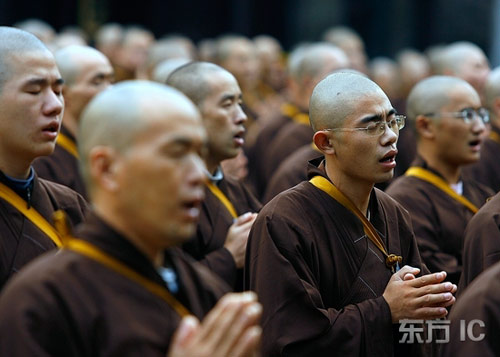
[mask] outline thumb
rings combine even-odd
[[[186,347],[191,339],[196,333],[199,328],[199,323],[198,319],[191,315],[183,318],[180,323],[173,336],[171,345],[173,349]]]
[[[235,224],[239,225],[243,224],[248,221],[252,218],[254,214],[251,212],[247,212],[242,215],[236,218],[234,221]]]

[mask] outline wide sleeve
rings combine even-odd
[[[285,217],[261,212],[251,231],[247,250],[245,270],[245,288],[256,291],[263,306],[263,356],[284,355],[290,356],[319,355],[353,356],[365,354],[365,348],[369,347],[371,356],[387,356],[392,354],[393,345],[391,316],[389,307],[383,296],[338,308],[327,305],[319,289],[318,282],[319,277],[315,275],[311,266],[315,264],[304,257],[303,250],[309,244],[314,244],[312,238],[313,232],[310,226],[295,223],[293,217]]]

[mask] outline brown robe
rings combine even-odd
[[[197,228],[196,236],[191,240],[183,245],[183,249],[221,278],[236,291],[242,291],[242,280],[243,274],[242,269],[237,269],[233,258],[231,254],[224,246],[229,227],[233,224],[233,218],[219,199],[207,188],[205,190],[206,197],[203,203],[199,222]],[[261,207],[260,203],[246,187],[243,183],[226,176],[224,177],[218,186],[231,202],[239,216],[247,212],[258,212]]]
[[[56,247],[55,243],[35,225],[4,199],[0,198],[0,290],[10,276],[16,273],[26,264],[43,253]],[[78,194],[65,186],[38,178],[35,172],[33,187],[29,202],[48,222],[52,222],[52,216],[55,211],[60,209],[64,210],[72,227],[83,221],[87,206],[86,201]],[[8,181],[0,174],[0,180],[8,186]]]
[[[152,356],[165,357],[172,336],[181,318],[170,305],[137,283],[99,263],[74,251],[64,249],[56,254],[49,253],[36,260],[7,285],[0,300],[0,355],[13,357],[40,356],[66,357],[71,356],[93,357],[98,356]],[[201,320],[214,305],[220,296],[227,291],[227,286],[202,267],[186,259],[181,250],[175,248],[166,252],[166,258],[177,273],[179,289],[176,299]],[[120,261],[141,275],[167,288],[163,280],[149,260],[124,237],[92,214],[75,236],[91,243]]]
[[[480,209],[470,221],[466,228],[464,237],[463,262],[463,271],[459,282],[458,293],[460,293],[482,272],[500,260],[500,193],[498,193]]]
[[[292,122],[292,118],[280,112],[270,118],[268,122],[266,122],[260,131],[251,147],[245,148],[248,160],[249,178],[248,179],[255,194],[259,199],[263,195],[267,182],[265,178],[265,158],[268,154],[269,147],[272,143],[274,138],[279,131],[289,123]]]
[[[268,202],[279,193],[284,191],[307,179],[307,162],[322,155],[323,154],[314,149],[311,144],[307,144],[293,153],[285,160],[280,165],[272,177],[267,186],[262,202],[267,203]]]
[[[500,191],[500,143],[499,143],[489,138],[483,142],[481,149],[481,156],[479,161],[475,164],[469,165],[464,168],[464,174],[469,176],[479,182],[484,184],[491,188],[495,192]],[[492,125],[492,131],[500,135],[500,128]]]
[[[448,275],[447,280],[453,283],[458,284],[462,268],[462,252],[465,227],[474,214],[470,210],[435,186],[418,178],[409,176],[401,176],[391,183],[386,192],[404,206],[410,213],[421,256],[427,266],[431,272],[446,271]],[[493,193],[489,188],[462,176],[463,186],[463,195],[475,205],[480,208]],[[440,177],[441,175],[427,166],[427,165],[419,156],[411,166],[425,167]]]
[[[287,159],[294,152],[303,146],[311,143],[314,134],[312,129],[309,124],[305,124],[293,122],[285,126],[274,139],[272,144],[270,145],[268,153],[263,159],[265,160],[264,165],[265,169],[264,173],[266,182],[268,182],[281,163]]]
[[[247,249],[245,269],[245,288],[256,291],[263,306],[262,329],[263,356],[287,355],[295,356],[399,356],[408,345],[398,345],[397,325],[393,325],[389,306],[382,295],[392,274],[385,264],[385,258],[375,245],[365,236],[362,224],[356,216],[326,193],[307,182],[303,182],[280,194],[263,207],[251,231]],[[373,189],[369,205],[371,220],[391,253],[402,255],[403,263],[423,269],[408,213],[391,198],[378,189]],[[325,176],[324,172],[315,166],[319,161],[314,161],[309,167],[309,178],[315,175]]]
[[[56,145],[54,152],[50,155],[37,158],[33,163],[33,166],[39,177],[64,185],[81,194],[85,198],[87,199],[85,185],[79,171],[79,160],[60,145]],[[75,137],[62,125],[61,132],[76,143]]]
[[[499,337],[500,323],[500,263],[498,263],[484,272],[475,280],[470,285],[457,300],[452,309],[449,318],[451,320],[450,329],[450,342],[443,344],[442,357],[469,357],[473,356],[488,357],[500,356],[500,341]],[[478,323],[480,321],[485,324],[482,328]],[[481,340],[481,334],[485,334]],[[478,342],[472,339],[480,339]],[[468,335],[472,331],[472,336]]]

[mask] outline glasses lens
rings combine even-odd
[[[372,136],[381,134],[385,129],[384,124],[380,122],[376,122],[374,123],[370,123],[366,128],[366,130],[367,134]]]
[[[484,123],[488,123],[489,121],[489,112],[488,110],[484,108],[480,108],[478,111],[478,114],[479,116],[483,122]]]

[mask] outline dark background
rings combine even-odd
[[[431,45],[461,40],[466,40],[476,43],[491,57],[495,45],[494,37],[496,8],[499,12],[498,0],[183,0],[144,0],[136,1],[110,0],[0,0],[0,24],[9,25],[30,17],[42,18],[58,30],[68,25],[78,25],[92,33],[99,24],[106,22],[118,22],[124,24],[140,24],[152,30],[157,37],[172,32],[184,34],[197,41],[203,38],[214,37],[227,32],[240,33],[251,37],[263,33],[272,35],[279,39],[287,50],[300,41],[317,41],[325,29],[334,25],[347,25],[359,32],[365,41],[369,57],[384,55],[393,56],[400,48],[411,47],[422,50]]]

